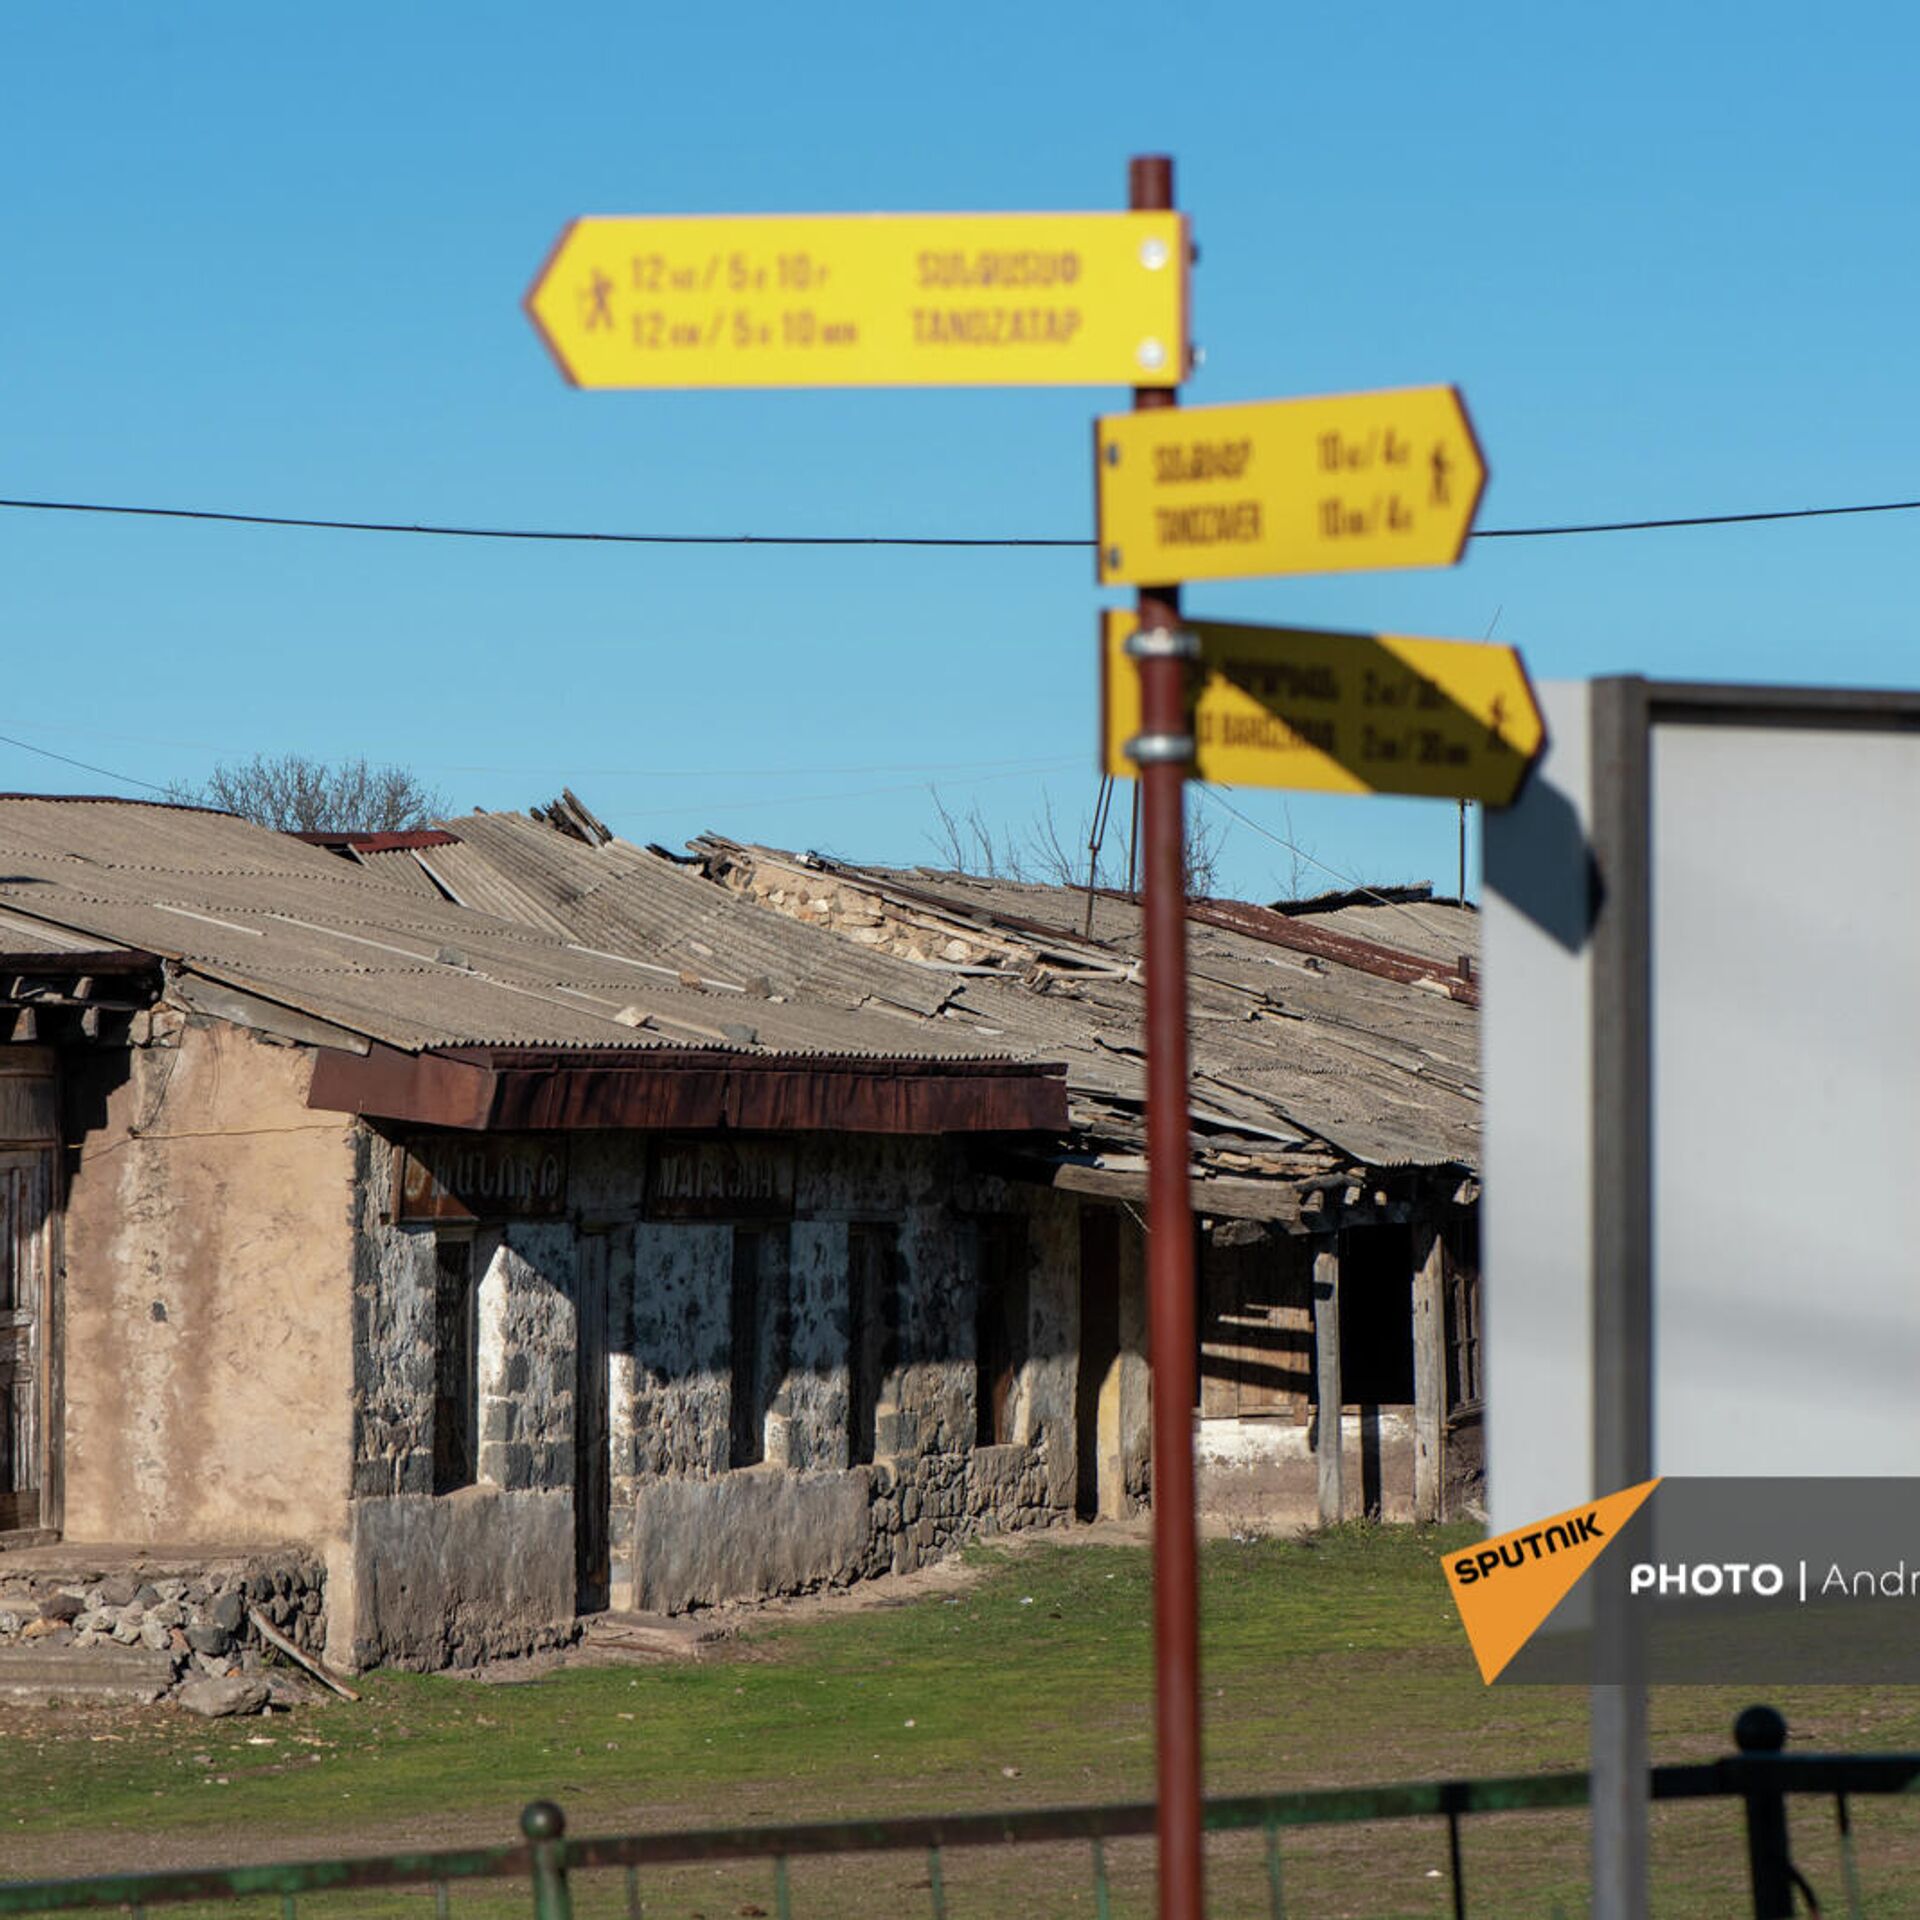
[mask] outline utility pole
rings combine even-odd
[[[1154,1531],[1159,1914],[1162,1920],[1203,1920],[1197,1568],[1193,1428],[1196,1375],[1194,1255],[1189,1179],[1189,1070],[1184,849],[1184,786],[1193,758],[1188,677],[1197,642],[1180,628],[1180,587],[1154,584],[1138,592],[1139,629],[1127,644],[1139,667],[1141,731],[1126,748],[1137,769],[1143,844],[1147,1072],[1149,1333],[1153,1375],[1152,1492]],[[1174,206],[1173,164],[1166,156],[1140,156],[1130,161],[1130,207],[1136,211],[1171,211]],[[1135,388],[1135,411],[1178,406],[1176,388]]]

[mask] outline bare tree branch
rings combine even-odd
[[[1082,814],[1070,833],[1062,825],[1049,796],[1043,796],[1040,815],[1020,833],[997,840],[976,802],[964,816],[956,815],[932,789],[937,828],[928,835],[942,866],[959,873],[1083,889],[1087,886],[1089,863],[1094,862],[1094,886],[1117,890],[1126,884],[1125,834],[1115,829],[1106,832],[1094,860],[1091,816]],[[1225,828],[1201,817],[1194,806],[1188,805],[1183,863],[1188,899],[1209,897],[1217,884]]]
[[[398,765],[372,765],[363,757],[331,764],[296,754],[273,756],[258,754],[246,762],[220,763],[198,789],[178,782],[168,788],[168,798],[181,803],[216,808],[280,831],[391,832],[424,827],[448,810],[445,798]]]
[[[1017,849],[997,847],[994,835],[976,801],[964,816],[957,816],[940,797],[936,788],[929,788],[938,822],[935,831],[928,836],[941,863],[950,870],[988,878],[1021,878]]]

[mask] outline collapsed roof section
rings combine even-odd
[[[1306,1191],[1300,1214],[1313,1214],[1312,1193],[1340,1191],[1350,1207],[1383,1200],[1396,1172],[1470,1176],[1479,1164],[1477,915],[1454,904],[1384,902],[1362,931],[1350,906],[1332,928],[1239,903],[1204,901],[1189,905],[1191,1100],[1197,1209],[1269,1213],[1256,1191],[1278,1181]],[[870,868],[707,836],[693,844],[708,874],[733,890],[889,957],[909,955],[953,970],[954,986],[942,1018],[996,1044],[1065,1059],[1075,1129],[1100,1170],[1144,1174],[1144,1062],[1141,907],[1123,895],[930,871]]]

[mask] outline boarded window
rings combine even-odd
[[[1307,1238],[1247,1222],[1220,1222],[1203,1243],[1200,1259],[1201,1412],[1208,1418],[1279,1416],[1302,1420],[1313,1393],[1312,1246]]]
[[[474,1248],[471,1238],[442,1237],[435,1244],[435,1386],[433,1420],[433,1487],[438,1494],[474,1484],[477,1467],[477,1356]]]
[[[1450,1393],[1447,1412],[1477,1408],[1482,1400],[1479,1248],[1478,1215],[1470,1215],[1447,1234],[1445,1268],[1446,1330],[1450,1359]]]
[[[897,1231],[891,1224],[858,1223],[849,1230],[849,1459],[854,1465],[874,1460],[878,1415],[889,1377],[898,1363],[900,1314]]]
[[[790,1330],[788,1310],[784,1229],[751,1229],[735,1228],[732,1252],[730,1466],[743,1468],[765,1460],[767,1417],[783,1385],[789,1362]]]
[[[976,1309],[977,1402],[977,1445],[1011,1444],[1014,1440],[1015,1388],[1029,1349],[1029,1252],[1026,1220],[1017,1216],[999,1216],[979,1222]]]

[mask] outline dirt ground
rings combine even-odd
[[[447,1677],[479,1687],[523,1685],[565,1669],[768,1659],[750,1637],[759,1629],[895,1608],[972,1588],[985,1571],[980,1563],[956,1556],[916,1571],[857,1583],[848,1589],[708,1608],[683,1616],[611,1612],[587,1617],[579,1641],[569,1647],[457,1671]],[[17,1832],[0,1838],[0,1880],[245,1864],[289,1858],[286,1841],[239,1820],[230,1825],[197,1824],[181,1833],[69,1829],[46,1837]],[[74,1704],[39,1707],[0,1702],[0,1749],[10,1767],[65,1764],[58,1756],[83,1744],[117,1742],[177,1724],[186,1716],[168,1699],[149,1706]],[[497,1844],[510,1838],[497,1817],[480,1811],[452,1811],[384,1820],[376,1815],[356,1824],[350,1851],[356,1854]],[[1150,1546],[1152,1521],[1145,1514],[1136,1519],[996,1537],[994,1547],[1016,1555],[1039,1546]],[[308,1704],[258,1723],[271,1730],[363,1710],[314,1687]],[[641,1825],[656,1829],[705,1824],[714,1816],[710,1803],[651,1804]],[[340,1851],[322,1840],[309,1849],[317,1857]]]

